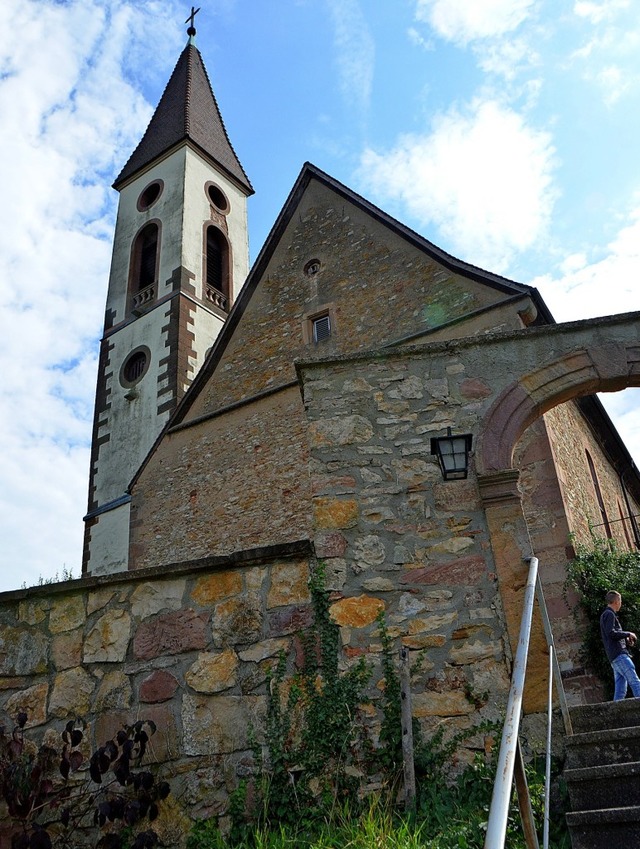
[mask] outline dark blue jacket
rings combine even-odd
[[[626,640],[631,632],[622,630],[620,623],[614,611],[608,605],[600,617],[600,626],[603,643],[609,661],[613,661],[614,659],[622,654],[628,654]]]

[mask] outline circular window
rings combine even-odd
[[[321,264],[319,259],[313,259],[306,263],[303,270],[306,276],[311,277],[317,274],[321,269]]]
[[[229,212],[230,206],[229,202],[223,191],[214,183],[208,182],[205,187],[207,195],[212,205],[220,212],[225,214]]]
[[[122,365],[120,372],[119,379],[122,386],[126,387],[130,387],[138,383],[144,376],[148,369],[150,361],[150,350],[145,346],[141,346],[130,353]]]
[[[139,211],[144,211],[153,205],[161,195],[163,188],[163,182],[160,180],[156,180],[149,184],[140,195],[137,202],[137,207]]]

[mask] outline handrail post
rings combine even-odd
[[[552,733],[553,709],[553,689],[555,650],[554,645],[549,645],[549,669],[548,692],[547,725],[545,775],[544,815],[543,828],[543,849],[549,849],[549,827],[550,805],[551,769],[551,755]]]
[[[514,767],[528,651],[535,594],[535,589],[538,566],[538,559],[532,556],[528,558],[530,565],[528,578],[525,588],[523,614],[517,648],[512,673],[512,680],[507,704],[506,717],[503,731],[484,847],[488,849],[503,849],[506,832],[509,806],[512,788]]]
[[[553,670],[554,674],[553,678],[555,682],[557,695],[561,710],[566,734],[570,736],[573,734],[572,724],[566,697],[562,681],[561,669],[559,664],[551,625],[545,601],[543,588],[539,575],[536,581],[536,596],[547,643],[549,647]]]

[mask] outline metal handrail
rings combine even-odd
[[[503,849],[505,840],[518,740],[518,734],[533,610],[538,566],[538,559],[531,556],[528,579],[525,588],[523,612],[517,649],[513,669],[501,742],[484,847],[488,849]]]
[[[528,846],[538,849],[538,842],[533,823],[528,787],[526,781],[519,742],[519,729],[526,668],[534,605],[537,596],[550,657],[546,751],[545,802],[543,833],[543,848],[548,849],[549,837],[549,813],[552,711],[552,687],[555,680],[566,733],[572,734],[571,722],[563,686],[549,619],[538,574],[538,559],[532,556],[528,559],[530,566],[524,596],[523,611],[509,694],[487,827],[484,849],[503,849],[505,840],[509,809],[515,769],[521,816]]]

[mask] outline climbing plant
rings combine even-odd
[[[281,652],[276,666],[268,676],[268,699],[264,748],[254,745],[258,775],[249,795],[246,784],[241,784],[231,802],[231,812],[234,823],[232,837],[240,838],[246,830],[247,814],[256,824],[312,822],[318,811],[348,797],[354,800],[357,783],[354,779],[355,766],[367,750],[360,706],[366,701],[365,693],[371,671],[363,658],[341,674],[339,668],[339,629],[329,616],[329,598],[324,586],[324,572],[320,565],[311,576],[310,589],[314,617],[312,626],[300,636],[303,649],[303,661],[299,670],[287,678],[287,657]]]

